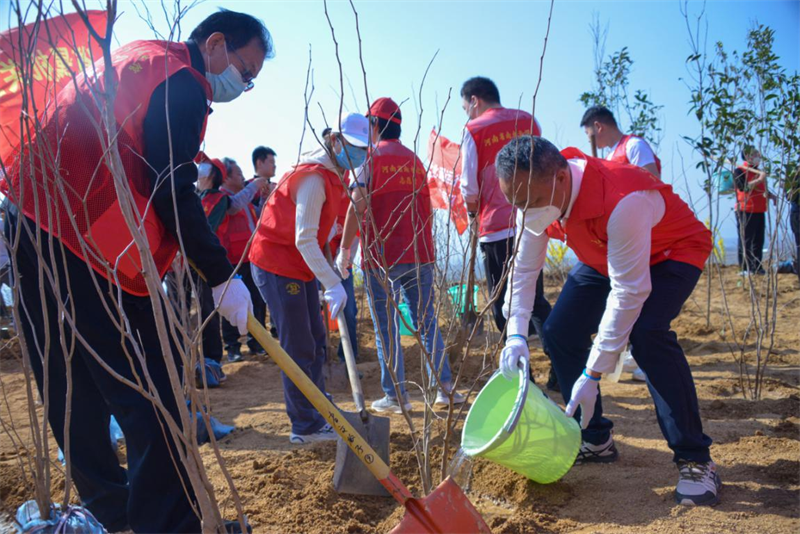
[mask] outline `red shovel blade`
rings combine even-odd
[[[491,530],[458,485],[449,476],[431,493],[427,497],[420,499],[412,498],[405,501],[406,512],[401,522],[392,530],[390,534],[464,534],[485,533],[490,534]]]

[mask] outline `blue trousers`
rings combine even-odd
[[[320,311],[320,304],[316,280],[306,282],[273,274],[252,265],[253,279],[269,309],[277,330],[279,342],[283,348],[321,391],[325,391],[323,368],[326,358],[325,330]],[[322,428],[326,422],[324,418],[286,375],[282,373],[286,410],[292,425],[292,432],[299,435],[308,435]]]
[[[441,368],[440,380],[444,383],[450,383],[452,379],[449,362],[444,355],[444,345],[435,316],[433,281],[433,264],[419,265],[419,278],[417,278],[417,264],[398,264],[389,270],[389,282],[395,303],[399,300],[401,293],[405,303],[409,306],[411,318],[420,332],[426,349],[434,360],[437,371]],[[375,330],[378,359],[381,366],[381,383],[385,394],[393,398],[397,396],[387,365],[391,365],[397,379],[402,393],[406,393],[403,353],[400,342],[399,315],[396,308],[388,302],[386,293],[379,280],[382,275],[371,270],[365,270],[368,288],[368,300]]]
[[[347,300],[343,312],[353,352],[355,358],[358,359],[357,326],[357,319],[358,311],[354,288],[354,283],[351,267],[350,275],[347,279],[342,281],[342,285],[347,295]],[[338,356],[341,361],[344,361],[344,351],[341,342],[338,349]]]
[[[703,433],[696,392],[688,362],[670,325],[693,290],[701,274],[701,270],[688,264],[669,260],[651,267],[652,292],[644,304],[639,318],[635,323],[629,338],[634,358],[647,376],[647,384],[655,404],[657,418],[662,432],[674,454],[673,461],[684,460],[700,462],[710,461],[709,447],[713,441]],[[551,313],[544,326],[544,342],[549,351],[565,402],[569,401],[573,385],[586,365],[592,344],[592,336],[597,332],[610,290],[610,279],[580,262],[571,272]],[[583,440],[593,444],[602,444],[607,440],[614,424],[604,416],[599,392],[595,411],[587,429],[583,430]],[[580,409],[575,416],[580,421]]]

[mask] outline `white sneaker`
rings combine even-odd
[[[402,410],[397,398],[387,396],[384,397],[371,403],[372,410],[381,413],[386,412],[390,412],[398,414],[402,414]],[[407,411],[412,410],[412,406],[407,394],[404,399],[403,407]]]
[[[438,390],[436,398],[435,405],[449,405],[450,401],[449,395],[442,390]],[[453,406],[463,404],[466,400],[466,396],[462,394],[457,391],[453,392]]]
[[[675,492],[675,499],[678,504],[692,506],[712,506],[719,503],[719,492],[722,486],[721,480],[717,472],[716,466],[713,461],[703,463],[680,461],[677,464],[679,471],[679,479]]]
[[[321,429],[311,434],[303,435],[295,434],[294,432],[290,433],[290,442],[293,444],[306,444],[323,441],[331,440],[335,440],[337,436],[331,425],[326,423]]]
[[[642,368],[638,368],[632,373],[632,377],[634,381],[646,382],[647,378],[645,373],[640,369]]]

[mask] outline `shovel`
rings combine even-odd
[[[491,533],[488,526],[460,488],[449,476],[429,495],[422,499],[416,499],[396,476],[392,474],[387,464],[353,427],[341,413],[269,334],[262,324],[250,313],[248,317],[248,329],[281,369],[303,393],[380,483],[406,510],[403,520],[392,532],[396,534],[425,533],[447,533],[458,534]]]
[[[348,375],[357,412],[342,412],[343,416],[361,436],[365,436],[369,445],[377,451],[378,455],[384,462],[389,463],[390,418],[371,415],[365,408],[364,397],[346,323],[340,312],[338,319],[338,324]],[[388,497],[389,494],[383,486],[372,474],[367,467],[340,437],[337,442],[337,452],[333,483],[334,489],[339,493]]]

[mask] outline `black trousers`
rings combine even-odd
[[[222,355],[222,340],[220,334],[220,316],[216,313],[209,321],[202,333],[203,354],[205,358],[221,363]],[[182,296],[185,300],[186,310],[190,310],[193,302],[191,296],[192,288],[187,277],[183,277],[183,287],[181,292],[177,278],[174,272],[169,272],[166,277],[168,292],[171,301],[179,313],[179,303]],[[192,269],[191,274],[195,287],[199,293],[198,299],[200,308],[199,320],[203,322],[210,316],[215,308],[211,290],[207,283]]]
[[[738,233],[739,237],[737,250],[739,265],[742,270],[756,271],[761,268],[763,251],[765,236],[765,227],[766,213],[750,213],[737,211]]]
[[[39,262],[34,244],[23,229],[20,235],[18,254],[14,259],[14,278],[20,289],[21,330],[29,350],[28,357],[41,394],[49,403],[48,420],[57,443],[63,450],[65,443],[64,423],[67,391],[66,371],[69,364],[72,372],[71,422],[69,428],[72,475],[82,502],[110,532],[131,529],[136,532],[200,532],[201,524],[189,505],[193,496],[183,467],[178,461],[174,441],[164,435],[163,421],[149,400],[108,373],[73,334],[68,322],[61,318],[58,309],[59,300],[69,310],[74,308],[76,330],[111,369],[133,382],[137,375],[148,389],[137,357],[129,358],[125,353],[133,354],[130,343],[122,340],[119,329],[103,305],[113,306],[111,296],[117,290],[99,276],[101,293],[95,288],[86,263],[55,243],[52,258],[48,246],[41,247],[44,261],[61,285],[57,293],[47,279],[39,279]],[[158,339],[151,299],[124,294],[121,305],[129,325],[145,354],[147,370],[163,403],[180,425],[176,402],[169,383],[164,357]],[[126,437],[128,469],[122,469],[109,439],[109,420],[113,413]],[[36,223],[8,212],[5,224],[6,237],[11,241],[16,238],[16,226],[22,222],[36,235]],[[44,349],[48,346],[48,388],[44,391]],[[43,243],[48,243],[48,235],[39,231]],[[59,340],[66,340],[66,352]]]
[[[512,237],[504,240],[480,244],[490,294],[493,294],[502,277],[514,249],[516,239]],[[543,324],[549,316],[552,308],[544,295],[543,276],[543,271],[537,280],[536,297],[529,326],[528,335],[536,333],[542,339]],[[506,323],[502,310],[506,289],[506,283],[503,283],[498,299],[494,302],[492,310],[496,325],[500,333],[504,331]]]
[[[254,281],[251,268],[251,264],[249,262],[242,263],[237,272],[242,278],[250,293],[253,306],[253,314],[260,324],[265,324],[267,306],[258,289]],[[226,319],[221,318],[222,324],[222,338],[225,344],[225,348],[230,351],[238,352],[241,347],[240,337],[238,329],[230,324]],[[247,344],[252,349],[256,349],[261,346],[248,332],[247,337]],[[212,293],[209,288],[209,295]]]

